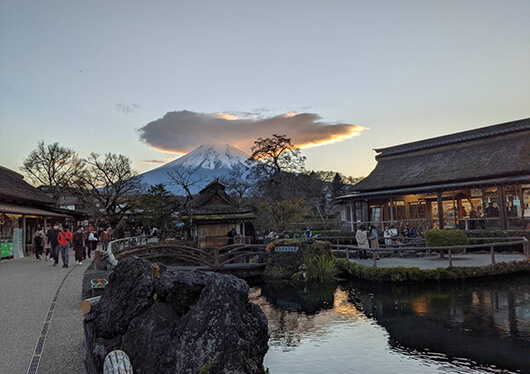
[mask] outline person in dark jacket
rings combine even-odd
[[[228,245],[233,244],[234,244],[234,238],[236,234],[236,232],[235,228],[232,228],[227,234],[227,239],[228,237],[227,243]]]
[[[76,265],[82,265],[85,243],[84,229],[80,226],[77,230],[73,235],[73,239],[72,241],[75,254],[75,257]]]
[[[59,259],[59,245],[58,240],[59,228],[56,224],[52,229],[48,230],[47,235],[48,241],[51,245],[51,257],[52,257],[54,261],[53,266],[57,266]]]

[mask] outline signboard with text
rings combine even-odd
[[[275,248],[275,252],[286,252],[291,253],[296,252],[299,250],[299,246],[279,246]]]

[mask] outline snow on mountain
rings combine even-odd
[[[166,185],[166,189],[178,195],[184,195],[182,188],[174,184],[168,174],[168,172],[177,171],[184,173],[194,170],[193,179],[202,179],[201,183],[190,190],[194,194],[216,178],[222,178],[226,176],[234,169],[248,169],[246,162],[250,156],[244,152],[228,144],[211,144],[207,145],[202,145],[177,159],[140,175],[144,183],[151,185],[162,183]]]

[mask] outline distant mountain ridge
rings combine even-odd
[[[177,195],[184,195],[182,188],[174,184],[167,173],[177,171],[184,173],[190,170],[195,170],[194,179],[202,179],[201,183],[190,190],[193,194],[197,193],[210,182],[216,178],[221,178],[225,177],[232,171],[236,169],[248,170],[246,162],[250,156],[248,154],[233,146],[228,144],[204,144],[177,159],[140,175],[142,182],[150,186],[162,183],[166,185],[166,189]]]

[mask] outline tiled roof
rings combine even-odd
[[[0,167],[0,199],[12,201],[23,202],[47,204],[52,204],[55,202],[43,192],[27,183],[22,175],[14,171],[1,166]]]

